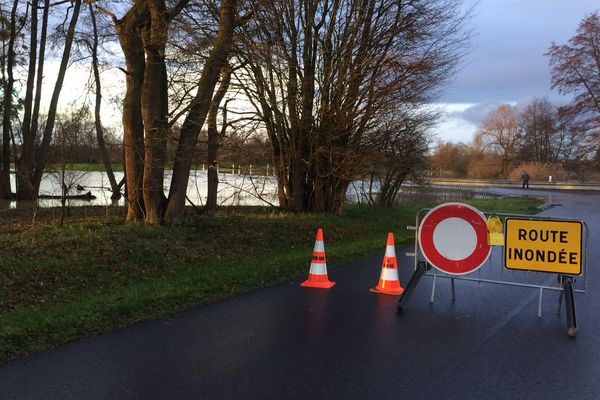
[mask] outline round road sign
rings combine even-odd
[[[418,232],[418,240],[420,249],[427,261],[437,269],[451,275],[462,275],[470,273],[481,267],[487,260],[491,253],[491,248],[488,244],[488,236],[487,221],[484,215],[477,209],[469,205],[461,203],[444,203],[434,208],[427,213],[420,224]]]

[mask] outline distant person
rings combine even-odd
[[[529,180],[530,178],[527,172],[524,172],[522,176],[523,181],[522,185],[523,189],[529,188]]]

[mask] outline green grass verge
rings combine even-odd
[[[123,209],[103,208],[74,208],[66,224],[60,227],[54,222],[58,211],[50,209],[40,210],[35,227],[30,226],[30,211],[14,210],[0,212],[0,246],[2,253],[0,268],[0,362],[32,352],[39,351],[76,339],[124,327],[139,321],[167,315],[199,305],[213,302],[250,290],[305,276],[308,270],[316,229],[323,227],[329,267],[336,267],[345,262],[383,250],[388,230],[394,232],[397,245],[412,244],[414,232],[406,230],[406,226],[414,223],[415,213],[423,206],[414,204],[395,209],[374,209],[363,207],[350,207],[344,216],[307,214],[288,215],[261,208],[231,208],[213,219],[200,216],[191,216],[183,227],[123,225]],[[502,211],[535,213],[540,200],[520,198],[473,202],[478,208]]]
[[[64,166],[67,171],[88,172],[105,172],[104,164],[100,163],[99,164],[85,163],[69,163]],[[119,163],[112,163],[111,165],[113,172],[123,172],[123,164]],[[47,170],[52,171],[60,171],[63,167],[59,164],[50,164],[47,166]]]
[[[466,201],[468,203],[484,212],[489,212],[496,211],[500,212],[504,211],[516,214],[531,214],[539,212],[538,207],[543,204],[543,199],[534,197],[503,197],[493,199],[481,200],[477,199]]]

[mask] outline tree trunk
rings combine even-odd
[[[45,54],[49,13],[50,5],[50,0],[44,0],[44,7],[42,21],[42,26],[40,35],[40,39],[38,60],[38,64],[36,80],[35,99],[34,97],[33,109],[31,117],[31,127],[30,131],[33,138],[37,137],[39,118],[39,112],[41,104],[42,87],[44,74]]]
[[[65,44],[56,82],[48,111],[48,115],[41,145],[36,155],[36,163],[35,172],[31,184],[35,196],[37,197],[42,176],[45,168],[53,132],[59,98],[63,85],[65,75],[68,64],[75,32],[75,28],[77,23],[81,6],[81,0],[74,0],[74,5],[73,12],[67,33]]]
[[[123,102],[123,114],[124,166],[126,181],[126,193],[128,204],[126,222],[138,222],[144,220],[144,205],[142,188],[144,161],[144,129],[141,112],[141,97],[145,66],[145,59],[141,37],[138,27],[144,23],[148,17],[144,2],[137,2],[120,21],[116,21],[115,27],[119,37],[120,44],[124,54],[126,63],[126,90]]]
[[[289,188],[287,153],[286,141],[284,138],[284,126],[283,117],[277,108],[278,104],[274,96],[270,96],[268,85],[262,70],[258,65],[247,59],[245,61],[250,63],[249,67],[252,72],[254,79],[253,83],[260,106],[260,112],[258,106],[257,109],[263,122],[264,122],[267,134],[270,140],[273,158],[274,174],[277,181],[279,207],[285,210],[290,209]],[[268,52],[265,58],[268,68],[272,69],[272,59]]]
[[[165,222],[172,224],[180,224],[184,213],[185,198],[191,165],[198,136],[207,116],[215,86],[218,80],[220,71],[225,64],[232,44],[237,8],[237,0],[222,0],[219,22],[219,31],[213,48],[206,62],[199,82],[197,95],[192,102],[190,111],[183,124],[178,145],[169,194],[169,198],[165,215]]]
[[[145,133],[143,192],[145,211],[145,222],[151,224],[161,223],[166,200],[164,193],[164,177],[166,149],[168,129],[168,95],[165,56],[169,22],[169,17],[164,0],[147,0],[150,17],[150,24],[143,29],[142,37],[146,61],[142,90],[141,107]]]
[[[208,137],[207,160],[208,169],[207,174],[207,198],[205,208],[206,215],[212,216],[216,213],[217,206],[218,174],[216,169],[219,149],[219,133],[217,129],[217,118],[219,106],[229,87],[232,70],[228,66],[224,66],[221,72],[221,82],[217,91],[211,103],[209,112],[207,118],[207,133]],[[227,122],[223,119],[223,133]]]
[[[91,47],[92,53],[92,64],[96,88],[95,103],[95,127],[97,140],[106,173],[108,177],[112,192],[111,199],[117,199],[121,197],[120,191],[113,172],[109,156],[106,148],[100,114],[101,108],[101,102],[102,98],[100,76],[99,72],[97,51],[98,47],[98,32],[94,10],[92,4],[89,4],[89,9],[91,17],[93,30],[93,42]]]
[[[38,44],[37,40],[38,24],[38,1],[31,1],[31,21],[29,51],[29,62],[25,93],[23,119],[22,126],[22,144],[21,155],[17,163],[17,197],[21,199],[32,199],[37,196],[37,192],[33,180],[35,172],[35,132],[31,132],[31,123],[33,100],[33,93],[35,78],[37,50]]]
[[[327,211],[336,214],[341,215],[344,210],[346,195],[350,181],[346,179],[341,178],[334,181],[336,181],[332,191],[331,202],[329,206]]]
[[[13,107],[12,96],[14,85],[14,81],[13,66],[15,57],[14,46],[16,35],[16,13],[18,4],[18,0],[14,0],[11,12],[9,35],[8,50],[6,61],[6,70],[7,74],[6,81],[4,85],[3,114],[2,119],[2,141],[1,164],[0,189],[0,198],[9,198],[12,191],[10,177],[10,139],[12,127],[12,117]]]

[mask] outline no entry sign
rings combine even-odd
[[[470,273],[481,267],[490,256],[491,248],[488,244],[488,237],[487,220],[481,212],[473,207],[463,203],[444,203],[430,210],[423,219],[419,227],[418,240],[421,251],[428,262],[440,271],[452,275],[462,275]]]

